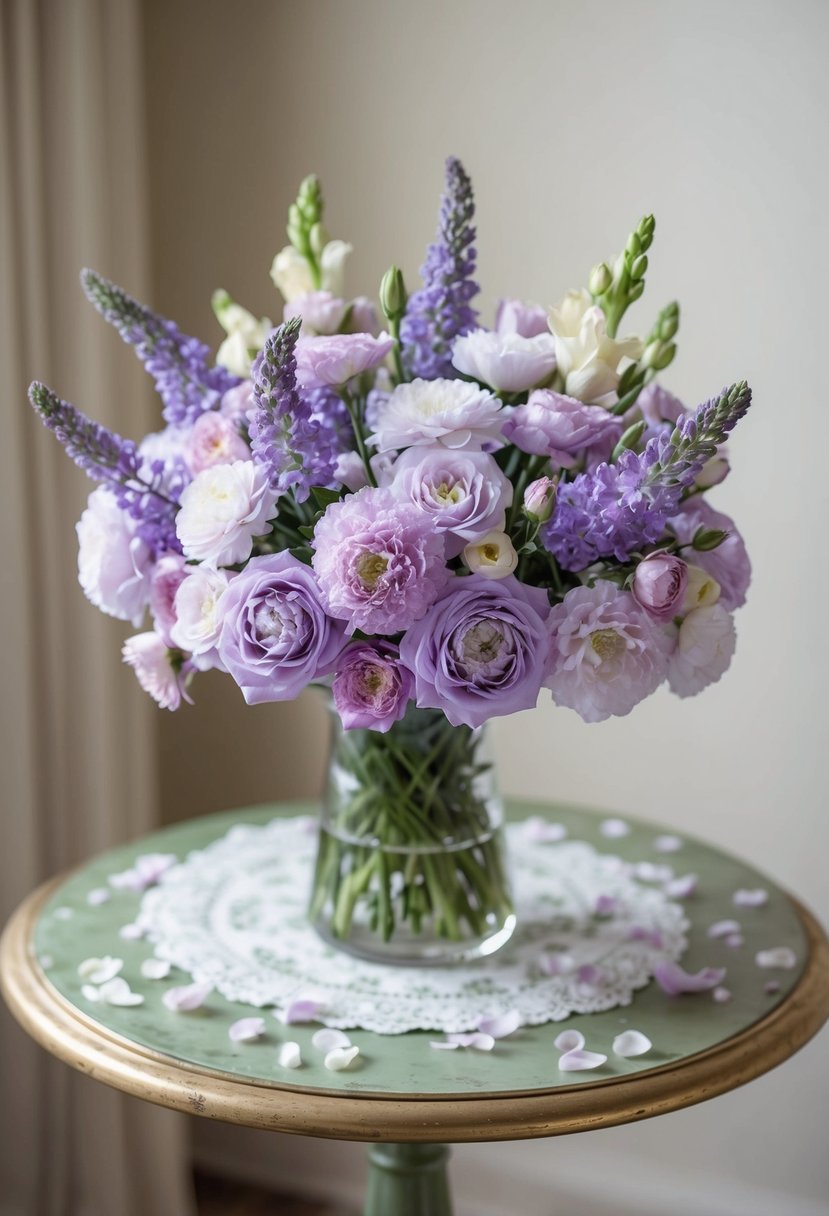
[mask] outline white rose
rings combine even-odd
[[[643,347],[641,340],[634,337],[618,340],[608,336],[605,316],[601,308],[593,303],[587,291],[570,291],[558,306],[550,310],[549,325],[554,336],[557,368],[565,380],[565,393],[587,403],[614,404],[620,375],[619,364],[623,358],[637,359],[641,354]]]
[[[233,564],[247,560],[251,552],[253,537],[266,534],[268,520],[276,516],[275,500],[263,468],[251,461],[238,460],[232,463],[212,466],[200,472],[182,493],[176,524],[177,535],[186,556],[213,566]]]
[[[471,571],[487,578],[496,579],[504,578],[513,573],[518,563],[518,556],[508,535],[501,531],[493,530],[466,546],[463,551],[463,560]]]
[[[222,618],[218,608],[219,601],[229,582],[227,573],[202,566],[193,569],[178,587],[175,598],[175,610],[176,620],[170,631],[171,640],[176,646],[197,656],[206,655],[216,646],[221,629]]]
[[[112,492],[100,486],[90,494],[87,507],[76,526],[79,548],[78,561],[79,581],[88,599],[103,612],[122,620],[129,620],[136,627],[140,625],[149,601],[152,565],[152,554],[146,543],[135,534],[136,524],[117,504]]]

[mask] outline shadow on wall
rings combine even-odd
[[[294,702],[248,706],[236,686],[224,674],[214,671],[199,675],[194,691],[195,705],[182,707],[177,713],[158,713],[157,731],[160,762],[161,814],[164,824],[208,813],[265,802],[319,797],[327,758],[328,722],[322,694],[311,689]]]

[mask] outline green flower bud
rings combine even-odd
[[[631,425],[623,434],[615,446],[611,455],[611,463],[615,462],[624,450],[631,449],[635,447],[644,432],[647,422],[643,419]]]
[[[603,295],[611,286],[613,279],[610,269],[606,263],[602,262],[593,268],[590,275],[588,283],[588,289],[594,297]]]
[[[706,529],[701,527],[695,533],[692,540],[692,548],[698,551],[709,551],[714,549],[721,545],[728,535],[728,532],[720,529]]]
[[[671,303],[661,314],[658,322],[657,329],[658,337],[663,341],[668,342],[674,337],[678,330],[679,326],[679,307],[677,303]]]
[[[406,307],[407,295],[402,274],[398,267],[392,265],[382,278],[379,292],[380,306],[385,317],[390,321],[396,321],[402,317]]]
[[[645,284],[643,279],[632,282],[632,283],[628,291],[628,302],[630,303],[634,302],[641,297],[645,288]]]
[[[309,236],[310,247],[317,260],[321,255],[322,251],[329,241],[329,235],[323,225],[319,221],[312,226]]]
[[[631,278],[635,280],[641,280],[644,276],[648,267],[648,258],[646,254],[641,254],[632,261],[630,272]]]
[[[650,343],[646,348],[642,358],[642,365],[655,371],[661,371],[668,367],[675,357],[677,346],[673,343],[667,343],[657,340]]]
[[[642,244],[638,232],[632,232],[629,237],[626,245],[626,249],[629,254],[634,257],[639,255],[642,250]]]

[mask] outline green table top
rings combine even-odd
[[[46,903],[34,929],[34,950],[48,983],[87,1018],[131,1042],[174,1059],[264,1085],[367,1095],[499,1095],[597,1083],[675,1063],[730,1038],[773,1010],[799,984],[808,955],[807,936],[791,902],[772,882],[740,861],[696,840],[684,837],[681,851],[664,857],[653,850],[659,827],[628,819],[630,834],[610,841],[600,834],[599,825],[608,815],[575,808],[513,804],[512,818],[542,811],[567,827],[570,837],[587,840],[600,850],[634,861],[670,862],[679,872],[699,875],[698,892],[685,904],[692,926],[682,966],[693,972],[704,966],[726,966],[731,1001],[716,1004],[709,993],[669,997],[654,982],[635,996],[632,1005],[603,1013],[572,1016],[565,1022],[523,1028],[487,1053],[469,1049],[438,1053],[428,1043],[441,1035],[428,1031],[391,1036],[356,1030],[348,1035],[361,1050],[356,1066],[341,1072],[328,1071],[310,1041],[318,1025],[282,1026],[264,1011],[228,1001],[214,992],[203,1007],[190,1013],[171,1013],[160,1000],[165,989],[189,982],[189,976],[175,969],[164,982],[142,979],[139,964],[153,953],[148,942],[121,940],[118,929],[135,918],[141,896],[118,889],[103,906],[89,906],[87,893],[107,885],[107,875],[129,867],[140,852],[173,852],[180,857],[213,841],[236,822],[260,823],[274,816],[308,812],[309,807],[269,806],[239,810],[177,825],[98,857],[65,880]],[[77,965],[89,956],[115,955],[124,959],[123,977],[146,998],[140,1007],[115,1007],[85,1000]],[[581,1030],[590,1050],[607,1054],[609,1060],[600,1070],[560,1073],[554,1039],[565,1027]],[[654,1042],[651,1052],[626,1060],[611,1053],[612,1038],[626,1028],[641,1030]],[[256,1012],[266,1013],[267,1034],[254,1042],[232,1043],[227,1034],[231,1022]],[[788,945],[799,959],[794,969],[760,970],[754,959],[758,949]],[[736,917],[743,930],[744,944],[736,949],[706,935],[712,922]],[[302,1046],[303,1068],[292,1073],[277,1065],[278,1045],[289,1038]],[[732,899],[735,889],[761,887],[770,892],[767,904],[756,908],[735,908]],[[775,994],[764,991],[769,979],[780,984]]]

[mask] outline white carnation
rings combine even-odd
[[[443,445],[448,448],[476,448],[500,446],[502,421],[500,401],[490,393],[473,384],[458,380],[416,380],[398,385],[378,411],[375,432],[370,438],[380,451],[389,451],[416,445]]]
[[[88,599],[104,613],[130,622],[136,627],[140,625],[149,601],[152,565],[152,553],[146,543],[135,534],[136,524],[117,504],[112,492],[100,486],[90,494],[87,507],[76,526],[79,548],[78,561],[79,581]]]
[[[175,528],[185,556],[212,566],[229,565],[245,561],[251,554],[253,537],[265,534],[268,530],[267,524],[276,514],[274,497],[263,469],[251,461],[238,460],[230,464],[212,466],[200,472],[182,493]]]
[[[671,690],[681,697],[694,695],[719,679],[729,666],[736,647],[736,633],[732,617],[718,602],[710,606],[698,608],[688,613],[680,626],[676,649],[669,660],[668,679]]]

